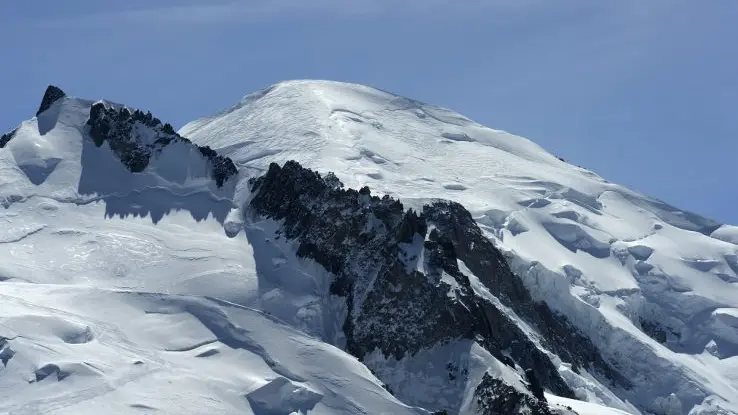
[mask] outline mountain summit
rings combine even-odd
[[[4,223],[0,238],[0,411],[12,413],[135,413],[159,411],[166,413],[344,414],[608,414],[738,414],[738,262],[738,229],[682,210],[607,181],[588,170],[564,162],[527,139],[483,126],[453,111],[364,86],[330,81],[286,81],[249,95],[228,110],[189,123],[178,132],[152,114],[115,103],[74,98],[50,86],[35,117],[0,137],[0,214]]]

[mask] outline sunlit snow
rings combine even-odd
[[[228,111],[187,124],[179,134],[234,159],[241,175],[218,189],[189,147],[162,152],[143,173],[131,174],[114,159],[106,145],[95,147],[86,135],[85,125],[92,101],[64,97],[36,119],[23,122],[0,156],[0,412],[19,414],[139,413],[370,414],[423,414],[427,411],[407,405],[423,405],[429,397],[447,399],[430,373],[416,365],[424,355],[429,365],[453,357],[466,363],[471,377],[488,370],[515,383],[517,375],[472,342],[428,350],[413,361],[395,361],[372,355],[366,365],[400,385],[413,402],[399,402],[365,366],[338,348],[342,342],[343,305],[326,294],[331,277],[317,264],[297,258],[290,243],[274,235],[278,225],[242,210],[250,195],[245,180],[262,172],[272,162],[296,161],[322,172],[333,171],[348,187],[370,186],[374,194],[391,194],[412,207],[434,198],[454,199],[469,209],[482,229],[508,257],[511,266],[537,298],[569,317],[635,385],[631,390],[613,390],[561,364],[562,376],[585,402],[549,396],[549,402],[582,414],[619,414],[645,408],[660,413],[718,414],[738,411],[738,251],[736,227],[717,223],[608,182],[591,171],[564,163],[529,140],[479,125],[457,113],[363,86],[325,81],[290,81],[250,95]],[[645,332],[646,322],[658,323],[665,333],[663,344]],[[473,280],[473,274],[460,262],[461,270]],[[489,295],[473,284],[479,296]]]

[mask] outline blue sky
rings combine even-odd
[[[223,0],[129,0],[122,2],[75,0],[3,0],[0,4],[0,130],[8,130],[34,114],[46,84],[53,83],[75,96],[110,99],[147,110],[177,126],[228,107],[246,94],[281,80],[304,78],[344,80],[372,85],[395,93],[454,109],[481,123],[530,138],[558,156],[598,172],[601,176],[676,205],[728,223],[738,223],[738,182],[735,168],[738,151],[738,3],[734,0],[560,0],[312,0],[227,1]]]

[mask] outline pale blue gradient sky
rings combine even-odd
[[[362,83],[456,110],[483,124],[528,137],[554,153],[605,177],[675,205],[729,223],[738,223],[738,182],[735,168],[738,151],[738,2],[734,0],[691,1],[687,0],[467,0],[284,0],[231,2],[222,0],[97,1],[79,0],[1,0],[0,5],[0,130],[6,131],[34,114],[46,85],[53,82],[74,96],[109,99],[148,110],[177,126],[228,107],[248,93],[281,80],[303,78],[330,79]]]

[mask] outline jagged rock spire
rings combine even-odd
[[[47,110],[53,103],[62,98],[66,96],[63,90],[53,85],[49,85],[46,90],[43,97],[42,101],[36,115],[37,116]]]

